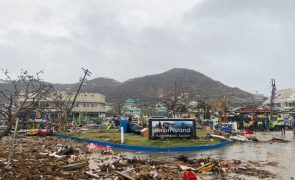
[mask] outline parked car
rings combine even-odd
[[[27,131],[26,134],[28,136],[37,136],[39,131],[39,129],[31,129]]]
[[[270,129],[273,130],[277,131],[281,130],[284,124],[284,119],[280,119],[276,121],[272,121],[270,124]],[[288,121],[286,127],[290,128],[290,125]]]
[[[284,119],[276,119],[272,121],[271,120],[269,126],[270,130],[276,131],[280,131],[282,128],[284,124]],[[262,121],[261,119],[258,123],[258,130],[262,131],[264,130],[264,126]],[[291,128],[289,121],[287,121],[287,123],[286,127]]]

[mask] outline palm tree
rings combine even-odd
[[[230,110],[229,109],[229,105],[228,100],[227,101],[224,97],[223,99],[219,99],[217,102],[217,108],[219,116],[219,125],[221,125],[221,122],[227,122],[226,111]],[[222,118],[223,116],[224,118],[224,119]]]
[[[197,109],[202,109],[203,115],[205,120],[206,119],[210,119],[210,113],[211,107],[208,103],[201,100],[199,100],[198,103]]]

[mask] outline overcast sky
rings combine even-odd
[[[20,72],[20,68],[35,72],[41,70],[45,71],[43,78],[50,82],[68,83],[77,82],[82,73],[81,67],[89,68],[93,73],[92,78],[99,77],[109,77],[121,81],[131,78],[163,72],[175,67],[187,68],[195,70],[232,87],[238,87],[252,93],[256,91],[267,94],[270,90],[270,78],[276,78],[278,88],[295,87],[295,0],[289,0],[78,0],[1,0],[0,5],[0,66],[14,73]]]

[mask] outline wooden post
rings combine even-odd
[[[7,166],[9,166],[11,162],[12,156],[13,156],[14,146],[16,134],[18,128],[19,118],[16,118],[16,122],[15,127],[13,138],[11,144],[10,154],[9,155],[8,162]]]

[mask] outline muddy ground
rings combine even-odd
[[[290,180],[295,179],[294,167],[295,157],[295,137],[292,131],[288,131],[283,137],[280,132],[260,132],[255,134],[259,140],[259,142],[236,142],[228,146],[208,151],[203,151],[189,152],[185,153],[186,156],[193,159],[200,159],[208,157],[220,159],[237,159],[247,164],[253,165],[256,168],[268,171],[277,176],[273,178],[266,178],[269,179]],[[169,159],[180,155],[184,153],[170,153],[152,154],[148,154],[149,158],[160,160],[161,159]],[[257,180],[262,178],[255,176],[240,175],[236,177],[238,179]],[[281,142],[269,141],[274,138],[284,139],[290,142],[287,143]],[[138,156],[147,156],[142,153],[138,152]],[[226,177],[230,179],[236,179],[232,178]]]
[[[54,179],[58,180],[63,179],[122,179],[123,176],[128,175],[130,179],[183,179],[183,174],[187,169],[191,168],[199,179],[247,179],[251,177],[271,179],[276,179],[276,175],[267,170],[268,166],[276,167],[277,163],[272,161],[266,162],[261,162],[254,159],[251,161],[235,159],[235,157],[227,158],[212,157],[208,156],[199,157],[187,156],[187,154],[170,154],[169,157],[161,154],[157,154],[149,155],[145,153],[125,152],[116,152],[99,150],[95,152],[89,152],[86,144],[70,140],[60,139],[53,137],[25,137],[16,139],[14,151],[9,167],[6,163],[11,150],[10,139],[5,138],[0,141],[0,179],[31,179],[35,180],[42,179]],[[82,166],[70,171],[64,167],[70,164],[82,164]],[[70,156],[75,154],[76,159],[69,161]],[[205,168],[197,169],[205,164],[210,164]],[[61,152],[57,155],[51,154],[55,152]]]
[[[295,179],[294,167],[295,163],[295,137],[292,131],[287,131],[285,135],[282,136],[280,132],[260,132],[255,134],[261,142],[235,143],[229,146],[224,147],[210,151],[202,151],[189,153],[185,154],[191,158],[195,158],[210,157],[215,158],[230,159],[235,158],[241,160],[245,162],[257,162],[261,164],[256,168],[261,168],[269,171],[276,175],[275,179],[279,179],[286,180]],[[270,142],[268,141],[274,137],[276,138],[280,138],[291,141],[287,143],[279,142]],[[258,178],[248,177],[244,179],[256,179]],[[169,158],[171,155],[166,154]],[[178,156],[175,153],[174,156]]]

